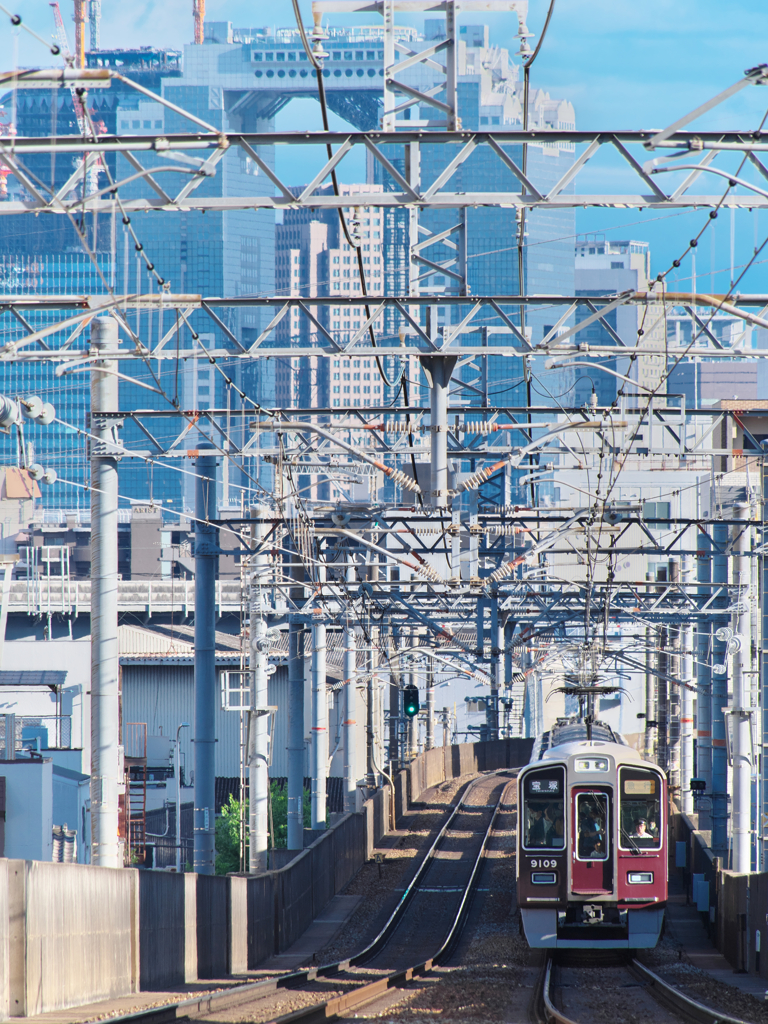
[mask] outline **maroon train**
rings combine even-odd
[[[585,720],[560,718],[554,728],[535,741],[530,763],[518,775],[517,892],[525,938],[535,948],[646,948],[655,946],[661,933],[667,896],[667,783],[664,773],[627,744],[604,723],[594,722],[588,732]]]

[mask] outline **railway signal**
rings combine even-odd
[[[412,719],[418,715],[420,708],[419,695],[417,687],[412,684],[408,684],[404,690],[404,710],[405,714],[408,718]]]

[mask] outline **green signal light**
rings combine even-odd
[[[420,708],[418,689],[414,685],[410,684],[404,689],[404,712],[407,717],[412,718],[418,715]]]

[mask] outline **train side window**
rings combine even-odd
[[[602,792],[582,792],[577,795],[576,814],[576,825],[578,829],[578,844],[577,855],[580,860],[602,860],[608,857],[608,796]]]
[[[620,783],[620,841],[623,849],[650,849],[659,848],[661,843],[661,779],[655,772],[645,769],[621,768],[619,773]]]
[[[523,826],[523,846],[527,849],[562,849],[565,845],[564,795],[565,781],[564,769],[559,766],[531,771],[524,777],[522,818]]]

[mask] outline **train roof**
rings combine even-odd
[[[587,727],[585,721],[575,718],[557,720],[554,727],[537,738],[532,751],[530,762],[560,760],[582,751],[587,743]],[[623,737],[604,722],[597,721],[592,724],[591,742],[613,756],[616,761],[642,763],[646,761],[639,752],[627,744]]]

